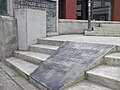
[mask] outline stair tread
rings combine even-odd
[[[103,77],[108,78],[113,80],[120,81],[120,67],[118,66],[112,66],[102,65],[100,66],[99,66],[88,71],[87,70],[87,74],[92,74]]]
[[[56,50],[60,47],[59,46],[47,45],[33,44],[35,45],[31,45],[29,46],[33,47],[43,48]]]
[[[39,53],[35,52],[27,51],[13,51],[16,53],[24,55],[31,57],[36,58],[39,60],[45,61],[50,55],[46,54]]]
[[[108,88],[101,85],[96,84],[85,80],[85,81],[79,83],[69,88],[65,89],[66,90],[114,90],[109,88]]]
[[[111,58],[120,59],[120,53],[114,53],[104,56],[107,58]]]
[[[20,70],[26,74],[29,75],[39,66],[32,63],[25,61],[24,60],[13,57],[10,58],[7,58],[6,61],[8,62],[19,69]]]

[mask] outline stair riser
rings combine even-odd
[[[105,77],[99,76],[92,74],[90,74],[90,73],[86,75],[86,79],[90,81],[95,83],[100,84],[107,87],[118,90],[120,90],[120,81],[113,80]]]
[[[44,86],[33,79],[34,78],[29,77],[29,81],[41,90],[50,90],[48,89]]]
[[[119,30],[115,28],[103,27],[94,27],[94,31],[100,31],[109,32],[113,32],[113,28],[114,30],[115,31],[119,31]]]
[[[43,61],[36,58],[30,57],[22,54],[16,53],[12,54],[14,55],[14,57],[22,59],[31,63],[37,64],[38,65],[43,62]]]
[[[30,46],[30,51],[37,52],[50,55],[56,51],[56,50],[51,49],[39,48]]]
[[[105,57],[105,64],[110,65],[116,66],[120,66],[120,60],[118,59]]]
[[[120,27],[120,25],[117,23],[113,23],[115,24],[100,24],[100,27],[107,28],[112,28],[119,29]]]
[[[98,36],[99,35],[104,36],[104,33],[102,32],[92,31],[90,32],[85,32],[85,35],[94,36]]]
[[[99,32],[95,31],[93,32],[86,32],[85,35],[94,36],[99,36],[97,35],[102,36],[116,36],[116,37],[120,36],[120,33],[114,32]]]
[[[99,27],[94,27],[94,31],[105,31],[106,29]]]
[[[120,46],[117,46],[117,51],[120,52]]]
[[[64,42],[62,41],[49,40],[44,40],[38,39],[37,42],[39,44],[50,45],[59,46]]]

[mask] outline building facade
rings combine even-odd
[[[96,20],[107,21],[120,21],[120,14],[119,10],[120,6],[119,7],[120,3],[120,0],[91,0],[92,2],[92,9],[91,7],[92,13],[92,19]],[[83,20],[87,20],[88,18],[88,0],[59,0],[59,19],[72,19]],[[7,15],[7,0],[0,0],[0,15]]]
[[[120,3],[120,0],[91,0],[92,2],[92,9],[91,7],[92,13],[92,19],[96,20],[105,21],[120,21],[120,14],[119,10],[120,6],[119,7]],[[64,19],[72,19],[83,20],[87,20],[88,18],[88,0],[59,0],[59,18]]]

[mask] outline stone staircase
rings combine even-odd
[[[39,90],[46,90],[48,89],[44,87],[37,82],[30,78],[29,75],[43,62],[52,54],[56,51],[63,42],[61,41],[50,40],[44,39],[38,39],[37,44],[31,45],[29,51],[14,51],[13,53],[13,57],[9,58],[6,59],[6,64],[17,71],[21,74],[27,79],[35,85],[41,89]],[[96,67],[90,70],[86,71],[85,72],[85,80],[74,85],[68,88],[63,89],[66,90],[100,90],[120,90],[120,54],[118,51],[117,53],[113,53],[104,57],[104,62],[103,64]]]
[[[104,61],[105,61],[103,64],[103,65],[98,66],[92,69],[85,72],[86,73],[85,78],[85,80],[67,89],[64,90],[90,90],[88,89],[93,90],[120,90],[120,54],[119,52],[117,53],[113,53],[109,55],[107,55],[104,57]]]
[[[29,75],[43,62],[52,54],[60,47],[58,46],[64,42],[59,41],[49,40],[38,39],[37,42],[37,44],[31,45],[30,44],[29,51],[14,51],[13,53],[13,57],[7,58],[6,60],[6,64],[13,69],[14,69],[24,76],[25,78],[29,80]]]

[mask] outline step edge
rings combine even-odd
[[[9,61],[9,59],[13,58],[16,59],[20,60],[26,63],[36,66],[36,68],[39,66],[34,64],[23,60],[15,57],[10,57],[12,58],[6,58],[6,61],[10,64],[15,67],[15,69],[19,70],[26,75],[29,75],[32,73],[28,74],[28,71],[27,73],[24,71],[19,67],[18,67]],[[32,72],[33,72],[33,71],[32,70]]]

